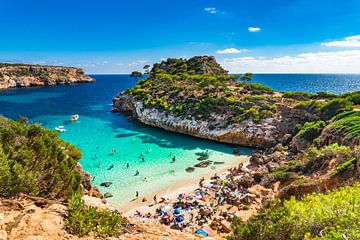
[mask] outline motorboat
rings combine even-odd
[[[77,121],[79,119],[79,115],[77,114],[75,114],[71,116],[70,120],[73,121]]]
[[[63,127],[65,126],[57,126],[59,127],[55,127],[55,130],[59,132],[66,132],[67,130]]]

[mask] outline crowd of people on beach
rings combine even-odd
[[[249,210],[250,205],[255,202],[261,202],[260,196],[251,191],[252,182],[250,176],[249,170],[244,167],[242,163],[238,165],[240,166],[230,169],[227,173],[220,176],[216,174],[207,181],[203,178],[200,179],[197,189],[188,194],[183,193],[179,194],[176,201],[171,202],[167,199],[162,198],[158,202],[155,194],[153,204],[157,206],[156,211],[152,213],[142,213],[138,211],[134,214],[134,217],[141,218],[153,219],[178,230],[192,232],[204,236],[210,236],[214,234],[228,233],[231,231],[230,226],[231,221],[240,211]]]

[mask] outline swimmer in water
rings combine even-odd
[[[145,162],[145,160],[146,159],[142,158],[142,162]]]
[[[127,163],[126,166],[127,169],[129,169],[129,163]]]
[[[175,155],[172,159],[172,163],[175,163],[176,159]]]
[[[110,170],[115,166],[113,164],[106,170]]]

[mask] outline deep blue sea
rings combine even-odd
[[[13,119],[24,116],[35,122],[39,122],[45,127],[52,129],[58,126],[63,126],[67,131],[60,134],[61,138],[78,146],[83,151],[82,166],[92,175],[95,186],[107,180],[114,183],[108,188],[101,188],[102,193],[110,192],[115,196],[109,199],[110,203],[116,206],[122,206],[134,198],[136,190],[142,196],[166,187],[174,183],[216,170],[225,165],[218,165],[204,169],[197,169],[192,173],[185,172],[186,168],[197,163],[198,154],[209,149],[211,161],[224,161],[226,166],[232,164],[238,160],[232,154],[232,146],[207,141],[146,126],[136,122],[130,121],[121,115],[111,113],[112,99],[116,94],[136,83],[126,75],[93,75],[97,83],[47,87],[25,88],[0,91],[0,114]],[[267,85],[278,91],[305,91],[314,93],[320,91],[325,91],[337,93],[360,90],[360,75],[351,75],[263,74],[254,76],[254,81]],[[72,114],[80,114],[78,122],[70,122],[69,119]],[[250,154],[251,150],[243,148],[241,152],[245,155]],[[176,156],[176,163],[171,163],[172,156]],[[130,169],[126,168],[126,163],[130,163]],[[137,177],[135,175],[137,169],[140,173]],[[114,155],[111,150],[117,150]],[[141,161],[142,155],[146,161]]]

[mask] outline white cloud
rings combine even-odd
[[[235,54],[247,52],[249,51],[247,49],[243,49],[229,48],[225,48],[227,49],[219,50],[216,52],[219,54]]]
[[[248,30],[250,32],[260,32],[261,30],[261,28],[257,27],[249,27]]]
[[[360,50],[350,50],[346,51],[324,52],[314,52],[304,53],[292,56],[283,56],[271,58],[257,57],[249,57],[227,58],[222,60],[221,63],[227,69],[234,73],[248,72],[261,73],[360,73]]]
[[[342,40],[337,41],[333,41],[324,43],[322,43],[323,46],[330,47],[334,47],[351,48],[356,48],[360,47],[360,35],[357,35],[353,36],[347,37]]]
[[[213,7],[207,7],[209,8],[205,8],[204,10],[209,13],[214,14],[218,13],[217,12],[217,9]]]
[[[147,60],[138,60],[133,62],[132,62],[127,65],[130,67],[135,67],[140,66],[143,67],[141,66],[148,62]]]

